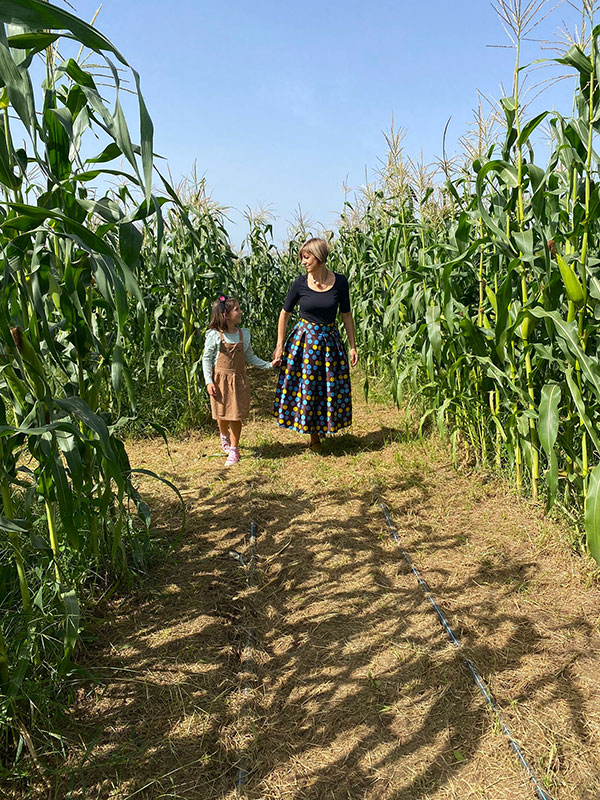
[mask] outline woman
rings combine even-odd
[[[280,426],[310,434],[311,448],[318,451],[322,435],[331,434],[349,426],[352,420],[352,411],[348,357],[337,328],[336,317],[339,308],[350,346],[350,362],[353,367],[358,363],[358,354],[355,346],[354,325],[350,308],[348,280],[342,275],[331,271],[325,266],[330,247],[324,239],[311,238],[301,247],[299,255],[306,273],[295,280],[290,288],[279,317],[277,346],[273,354],[273,362],[281,366],[274,404],[274,413]],[[284,344],[288,321],[295,304],[299,304],[301,318]]]

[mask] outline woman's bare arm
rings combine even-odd
[[[281,360],[287,327],[291,314],[282,309],[279,316],[278,325],[277,345],[273,353],[273,362],[277,365]]]
[[[341,313],[342,321],[346,331],[350,348],[350,354],[351,364],[354,368],[358,362],[358,353],[355,344],[355,337],[354,324],[352,312],[348,312],[344,313]]]

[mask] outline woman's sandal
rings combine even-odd
[[[318,453],[320,453],[322,449],[322,443],[320,438],[313,439],[312,435],[311,434],[310,449],[312,451]]]

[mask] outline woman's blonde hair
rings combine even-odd
[[[321,238],[311,238],[303,244],[299,251],[299,255],[301,258],[305,251],[311,254],[322,264],[326,262],[329,252],[329,245],[327,241]]]

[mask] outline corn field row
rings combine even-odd
[[[293,262],[275,251],[267,221],[253,219],[243,252],[233,252],[220,213],[210,207],[200,184],[175,191],[153,164],[153,127],[142,96],[139,77],[116,47],[94,28],[73,15],[47,3],[30,0],[20,3],[0,3],[0,185],[0,241],[3,277],[0,292],[0,484],[2,502],[0,560],[0,767],[31,741],[26,733],[59,708],[66,678],[76,669],[72,656],[81,628],[85,606],[111,594],[117,586],[128,587],[159,550],[151,531],[150,510],[134,485],[137,470],[130,465],[119,431],[134,427],[166,434],[204,419],[207,402],[198,377],[203,334],[211,299],[224,290],[254,297],[246,322],[255,328],[257,347],[268,346]],[[134,87],[139,112],[138,145],[127,124],[120,98]],[[160,195],[153,193],[153,180],[164,188]],[[42,63],[41,88],[34,85]]]
[[[2,499],[0,561],[0,754],[7,761],[28,744],[27,730],[52,714],[66,679],[76,668],[73,657],[86,605],[130,584],[158,551],[148,506],[140,496],[120,433],[127,430],[173,433],[204,421],[208,409],[199,366],[210,303],[223,290],[239,298],[258,353],[270,353],[286,288],[299,270],[296,251],[308,232],[300,224],[287,245],[276,248],[269,222],[259,215],[249,218],[249,233],[240,251],[232,247],[221,211],[212,205],[200,181],[172,187],[153,163],[153,128],[135,72],[112,43],[78,17],[42,1],[0,2],[0,186],[0,241],[3,275],[0,293],[0,481]],[[392,133],[381,184],[346,205],[338,231],[332,235],[332,267],[348,275],[365,375],[385,374],[398,404],[407,390],[421,399],[424,423],[433,418],[455,445],[466,441],[479,460],[513,472],[518,489],[583,515],[590,552],[600,561],[600,410],[598,236],[600,229],[600,189],[595,137],[600,121],[600,63],[591,7],[584,3],[585,37],[561,56],[561,65],[579,75],[573,117],[547,112],[528,118],[520,96],[519,47],[511,96],[502,98],[503,135],[498,143],[482,136],[472,156],[460,168],[447,166],[444,186],[407,168],[399,137]],[[535,164],[533,143],[543,124],[552,135],[552,155],[544,168]],[[120,101],[123,92],[134,90],[140,117],[132,133]]]
[[[519,28],[515,25],[516,59],[512,95],[501,98],[503,137],[489,145],[482,130],[471,157],[458,168],[445,165],[446,181],[437,187],[423,169],[408,169],[397,133],[390,133],[388,160],[378,184],[367,189],[354,205],[348,201],[336,245],[337,264],[350,278],[358,329],[370,368],[385,366],[398,403],[406,388],[419,395],[424,409],[423,422],[432,417],[455,444],[462,438],[480,462],[511,471],[518,489],[544,499],[549,510],[556,502],[576,517],[584,512],[587,544],[592,555],[600,562],[600,284],[599,278],[600,190],[596,136],[600,128],[600,26],[593,25],[593,9],[585,3],[583,22],[589,36],[563,53],[556,61],[578,77],[572,118],[545,111],[528,120],[520,95]],[[551,155],[544,167],[535,162],[534,141],[543,124],[551,140]]]

